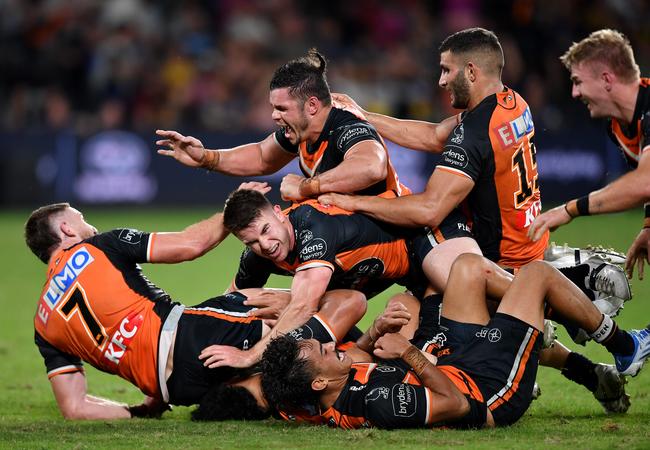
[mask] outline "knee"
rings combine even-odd
[[[467,277],[482,277],[489,268],[488,261],[483,257],[479,255],[470,253],[464,253],[457,257],[452,266],[452,272]]]
[[[352,292],[346,304],[348,308],[348,313],[357,317],[357,323],[364,316],[367,310],[367,301],[366,297],[362,292],[358,291],[350,291]]]

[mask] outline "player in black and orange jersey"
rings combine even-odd
[[[535,130],[531,111],[522,97],[502,83],[501,74],[504,63],[502,48],[495,34],[482,28],[472,28],[455,33],[444,40],[439,49],[441,73],[439,84],[450,93],[452,107],[465,110],[457,116],[457,125],[447,137],[438,124],[419,121],[401,120],[360,110],[383,136],[405,147],[442,153],[442,159],[432,174],[424,192],[396,199],[326,194],[319,197],[320,202],[334,205],[398,225],[435,227],[446,214],[461,203],[469,207],[472,231],[484,255],[505,268],[516,269],[531,261],[543,259],[549,234],[546,230],[536,243],[527,236],[534,219],[542,210],[533,137]],[[594,363],[558,344],[553,349],[544,351],[544,363],[563,370],[567,377],[588,385],[599,385]],[[591,266],[567,268],[565,274],[584,287]],[[354,109],[361,109],[348,97],[334,95],[335,99]],[[619,384],[620,399],[625,398],[624,386]]]
[[[374,427],[401,428],[442,426],[464,428],[478,428],[510,425],[521,417],[530,404],[541,343],[545,306],[549,307],[557,319],[577,322],[612,353],[620,372],[636,375],[650,354],[650,330],[624,332],[607,316],[603,315],[579,289],[550,265],[536,261],[522,268],[512,282],[499,271],[493,262],[476,255],[463,255],[454,262],[443,304],[443,317],[455,322],[461,334],[454,336],[461,349],[448,356],[441,356],[435,365],[404,337],[395,333],[383,335],[373,342],[374,355],[383,359],[399,359],[398,364],[381,362],[357,363],[355,358],[315,341],[297,341],[285,336],[271,340],[262,360],[262,386],[268,402],[280,408],[295,408],[309,402],[331,426],[346,428]],[[486,303],[486,296],[499,298],[504,292],[495,316],[491,318]]]
[[[444,290],[450,265],[432,264],[431,254],[437,246],[448,244],[450,248],[466,248],[477,253],[478,248],[469,231],[460,212],[456,211],[439,227],[437,235],[421,232],[405,236],[393,228],[364,216],[332,207],[325,207],[313,199],[298,205],[283,213],[279,206],[273,206],[259,191],[239,189],[228,197],[224,211],[224,225],[251,250],[244,251],[239,270],[232,289],[263,286],[271,272],[293,275],[291,290],[292,300],[274,328],[274,333],[286,332],[305,322],[314,312],[320,298],[327,290],[344,287],[361,290],[369,296],[375,295],[395,282],[405,284],[423,299],[428,282],[439,291]],[[259,361],[266,339],[248,352],[243,352],[230,348],[216,352],[208,362],[246,368]]]
[[[332,106],[330,92],[326,77],[326,61],[320,53],[312,49],[307,56],[290,61],[276,70],[270,82],[270,102],[273,108],[272,118],[280,129],[260,142],[242,145],[232,149],[222,150],[206,150],[200,140],[171,131],[158,130],[157,134],[163,138],[156,144],[168,148],[158,150],[159,154],[170,156],[189,167],[201,167],[231,175],[252,176],[274,173],[298,156],[304,177],[294,174],[285,175],[280,190],[284,200],[299,201],[326,192],[361,192],[372,195],[390,192],[395,196],[409,190],[401,185],[389,159],[385,144],[372,125],[350,113]]]
[[[592,33],[580,42],[574,43],[560,59],[571,74],[573,96],[586,104],[592,118],[608,118],[607,128],[611,139],[621,150],[632,170],[603,188],[544,213],[537,218],[530,229],[530,235],[536,240],[551,230],[568,223],[577,216],[624,211],[645,204],[645,220],[642,229],[628,251],[626,265],[628,277],[632,278],[635,265],[638,265],[638,278],[643,279],[644,260],[650,263],[648,251],[650,247],[650,79],[641,77],[630,43],[622,33],[609,29],[603,29]]]
[[[262,320],[249,313],[253,306],[244,304],[248,295],[258,294],[260,290],[245,290],[210,299],[196,306],[187,308],[172,301],[168,294],[150,282],[143,274],[138,264],[144,262],[171,263],[191,260],[212,249],[227,236],[220,213],[176,233],[145,233],[131,229],[120,229],[101,234],[84,220],[83,215],[66,203],[44,206],[32,213],[26,224],[25,235],[28,246],[48,267],[47,279],[41,294],[34,321],[36,343],[45,361],[54,394],[64,417],[79,419],[129,417],[133,414],[160,414],[167,403],[183,405],[197,403],[210,387],[233,376],[231,369],[209,370],[199,358],[205,348],[216,343],[245,349],[259,341],[269,329]],[[87,395],[82,360],[106,372],[120,376],[137,386],[147,397],[145,403],[135,408]],[[365,300],[360,293],[334,293],[329,296],[345,295],[346,301],[326,299],[310,328],[329,335],[343,335],[365,312]],[[284,293],[284,303],[288,302],[289,295]]]

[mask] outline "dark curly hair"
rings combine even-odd
[[[294,97],[304,104],[309,97],[314,96],[320,100],[325,106],[329,106],[331,103],[330,89],[326,77],[326,71],[327,63],[324,57],[314,48],[311,48],[306,56],[292,60],[278,68],[274,73],[270,83],[270,90],[285,88],[289,88],[289,93]]]
[[[290,336],[282,335],[270,341],[263,355],[261,363],[262,376],[261,381],[262,390],[270,405],[278,410],[299,409],[307,405],[318,405],[319,394],[310,387],[315,375],[315,370],[307,360],[300,357],[301,343]]]
[[[240,189],[232,192],[226,200],[223,215],[223,219],[225,228],[232,233],[236,233],[246,228],[261,215],[261,211],[267,208],[272,208],[271,204],[265,196],[258,191],[246,189]]]
[[[218,383],[211,388],[203,397],[198,406],[191,414],[191,419],[195,421],[253,420],[262,420],[269,417],[272,412],[260,408],[254,396],[245,388],[241,386],[235,386],[224,383]]]

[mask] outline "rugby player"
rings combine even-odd
[[[438,152],[442,151],[442,158],[430,178],[424,192],[396,199],[330,193],[319,196],[319,201],[370,216],[396,225],[436,227],[440,220],[461,203],[468,205],[471,215],[472,231],[484,255],[501,266],[515,270],[531,261],[543,259],[549,236],[548,231],[541,233],[536,243],[528,237],[528,229],[541,210],[541,201],[534,141],[535,128],[530,108],[519,94],[502,84],[501,77],[504,60],[502,48],[495,34],[482,28],[471,28],[455,33],[444,40],[439,48],[441,73],[439,85],[450,92],[452,107],[465,110],[457,116],[457,124],[448,138],[438,124],[397,119],[360,110],[383,136],[405,147]],[[584,357],[557,343],[552,349],[543,351],[543,363],[561,370],[568,379],[593,387],[608,379],[620,402],[608,402],[606,408],[618,412],[626,411],[629,404],[622,385],[611,369],[606,372]],[[630,295],[629,286],[621,270],[596,258],[588,258],[589,264],[563,269],[563,273],[579,285],[589,289],[608,288],[607,295]],[[338,95],[335,100],[356,109],[360,108],[347,97]],[[597,400],[611,400],[611,394]]]
[[[408,234],[359,214],[353,214],[338,208],[325,207],[313,199],[297,205],[284,212],[277,205],[273,207],[263,194],[254,190],[241,189],[232,193],[227,200],[224,212],[224,226],[246,245],[232,289],[263,287],[271,273],[292,274],[291,301],[275,326],[274,333],[282,333],[293,329],[311,317],[322,295],[329,289],[343,288],[360,290],[369,298],[397,282],[408,287],[420,300],[434,291],[443,292],[453,258],[448,258],[449,265],[441,264],[432,254],[480,252],[460,212],[454,211],[437,229],[437,234],[412,231]],[[222,365],[247,367],[260,360],[267,338],[246,353],[230,347],[213,346],[214,355],[206,361],[216,367]],[[428,283],[433,289],[426,290]]]
[[[298,201],[328,192],[358,192],[375,195],[390,191],[394,196],[410,191],[401,185],[390,161],[385,144],[372,125],[351,113],[332,106],[330,91],[326,77],[326,60],[313,48],[307,56],[288,62],[276,70],[271,80],[269,100],[273,108],[272,117],[280,129],[259,142],[241,145],[235,148],[223,150],[207,150],[198,139],[174,131],[156,130],[163,139],[157,141],[157,145],[167,147],[158,150],[159,154],[169,156],[190,167],[199,167],[229,175],[244,176],[254,176],[274,173],[298,156],[304,177],[294,174],[286,175],[282,181],[280,192],[284,200]]]
[[[26,243],[36,256],[48,266],[47,278],[39,300],[34,320],[36,345],[44,359],[54,395],[64,417],[71,419],[108,419],[141,416],[160,416],[168,404],[189,405],[198,403],[211,387],[231,379],[237,373],[229,368],[209,370],[201,360],[205,348],[215,343],[246,349],[258,342],[270,329],[263,320],[250,313],[254,305],[271,304],[271,309],[283,307],[289,300],[288,293],[272,292],[261,295],[260,289],[248,289],[213,298],[193,307],[186,307],[173,301],[167,293],[152,283],[143,274],[138,263],[176,263],[197,258],[218,245],[228,234],[223,225],[221,213],[174,233],[148,233],[126,228],[100,233],[84,220],[83,214],[66,203],[43,206],[32,213],[25,226]],[[365,296],[355,291],[332,291],[325,295],[318,314],[302,327],[312,336],[329,341],[335,336],[343,336],[365,313]],[[138,387],[147,397],[142,405],[129,406],[88,394],[82,360],[103,371],[120,376]],[[258,297],[254,302],[247,301],[248,296]]]
[[[387,334],[374,341],[374,355],[383,359],[398,359],[403,364],[387,362],[358,363],[346,354],[312,340],[297,341],[284,335],[271,341],[262,359],[262,386],[267,399],[272,404],[284,409],[313,407],[330,426],[350,429],[363,427],[404,428],[443,426],[457,428],[478,428],[510,425],[518,420],[528,408],[537,369],[545,311],[552,311],[554,319],[575,322],[612,353],[619,373],[635,376],[650,353],[650,329],[623,331],[607,316],[602,314],[582,292],[556,269],[541,261],[532,262],[521,269],[512,283],[502,275],[494,263],[478,255],[461,255],[453,265],[443,303],[443,317],[455,328],[444,335],[455,342],[456,351],[440,357],[435,365],[404,337],[398,334]],[[499,297],[506,288],[495,315],[491,317],[486,306],[486,297]],[[441,339],[438,327],[432,327],[428,339]]]
[[[632,170],[603,188],[573,200],[540,215],[528,231],[533,240],[544,240],[547,232],[572,221],[574,217],[623,211],[645,204],[645,219],[641,230],[627,252],[626,269],[629,279],[633,276],[635,264],[639,279],[643,279],[644,261],[648,261],[648,250],[650,246],[650,155],[650,78],[642,78],[629,41],[622,33],[608,28],[594,32],[580,42],[574,43],[560,59],[571,74],[572,88],[572,97],[584,102],[593,118],[607,118],[607,128],[610,138],[620,149]]]

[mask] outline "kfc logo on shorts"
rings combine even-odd
[[[442,155],[444,162],[448,164],[453,167],[462,168],[466,168],[468,164],[468,157],[466,151],[461,147],[453,145],[447,145]]]
[[[381,398],[382,399],[387,400],[390,394],[390,390],[385,387],[378,387],[380,388],[375,388],[371,390],[367,395],[366,393],[365,402],[366,404],[370,402],[375,401]]]
[[[300,254],[301,258],[305,261],[322,258],[326,254],[327,250],[327,244],[322,238],[316,238],[311,240],[304,244],[304,247],[300,250]]]
[[[344,150],[348,148],[359,141],[364,140],[368,136],[372,136],[369,128],[365,126],[354,126],[345,131],[337,140],[337,146],[340,150]]]
[[[412,417],[415,413],[417,409],[417,399],[414,387],[407,384],[401,383],[393,386],[392,391],[393,412],[396,417]]]

